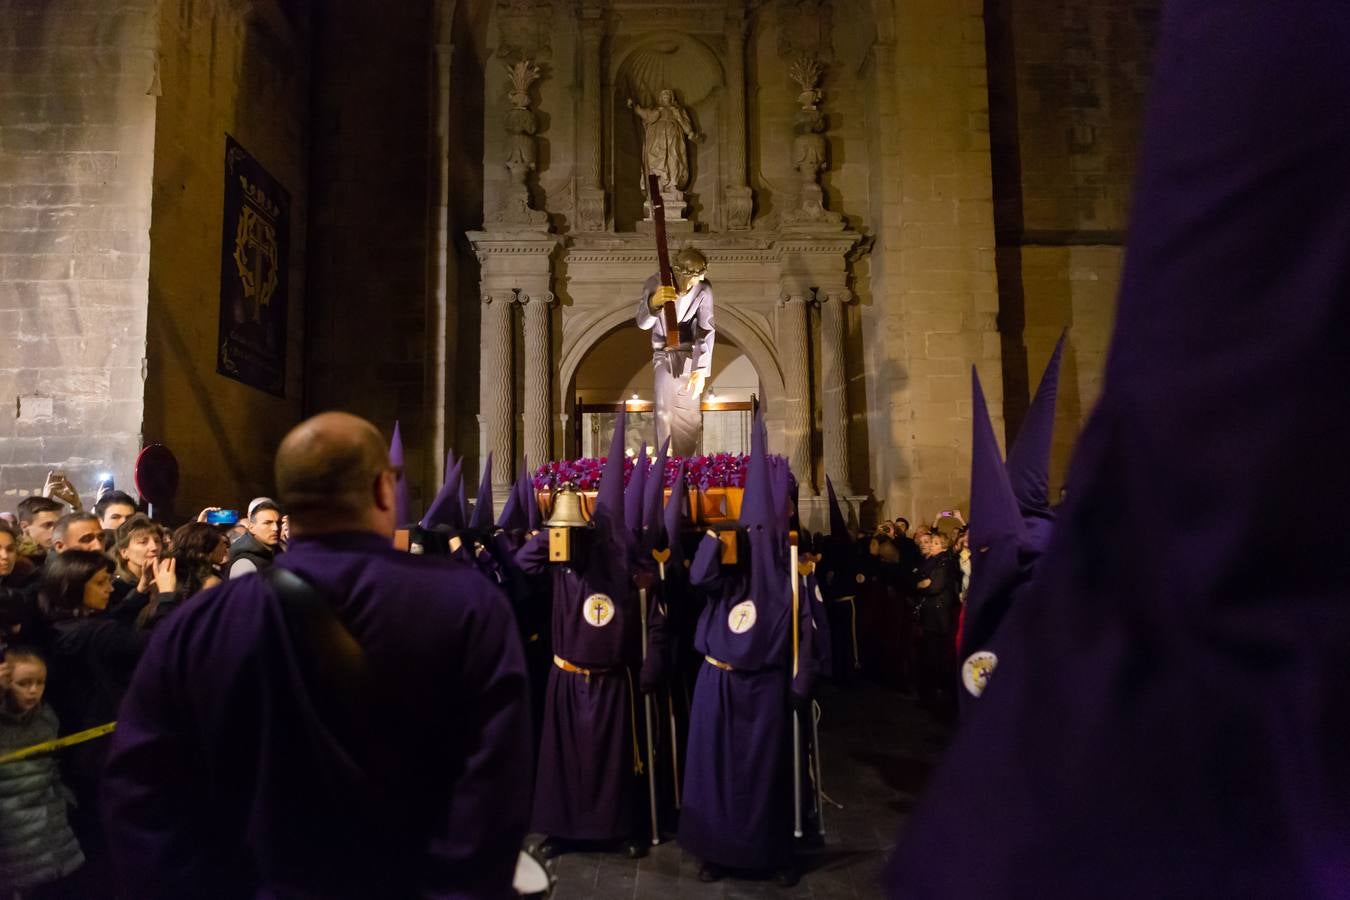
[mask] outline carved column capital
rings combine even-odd
[[[817,290],[815,294],[817,303],[822,305],[833,299],[838,307],[847,306],[857,298],[847,287],[825,287]]]
[[[552,306],[556,301],[556,296],[552,291],[527,292],[523,290],[517,293],[517,300],[523,308],[527,307],[533,302],[534,308],[547,308]]]
[[[725,31],[727,39],[745,41],[749,35],[750,23],[750,13],[741,3],[733,2],[728,7],[725,18]]]
[[[583,42],[587,44],[597,43],[602,39],[606,29],[606,24],[601,6],[596,3],[583,3],[579,13],[579,29]]]

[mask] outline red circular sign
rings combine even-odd
[[[134,471],[134,483],[140,495],[152,504],[161,505],[171,504],[176,494],[179,483],[179,467],[177,459],[169,449],[161,444],[151,444],[143,449],[136,460]]]

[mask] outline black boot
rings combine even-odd
[[[720,881],[724,876],[724,870],[720,867],[714,864],[707,862],[703,862],[700,867],[698,874],[698,878],[700,882],[709,883]]]
[[[562,840],[550,837],[546,837],[536,848],[536,853],[542,858],[546,860],[553,859],[567,852],[568,848]]]

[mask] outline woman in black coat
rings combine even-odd
[[[70,550],[52,556],[43,571],[39,592],[40,606],[52,625],[48,698],[67,734],[115,721],[122,698],[149,637],[145,632],[107,611],[113,587],[113,563],[104,554],[88,551]],[[77,805],[72,814],[72,824],[88,859],[86,874],[94,878],[104,864],[102,833],[98,817],[98,785],[108,740],[96,739],[64,750],[63,766],[64,780],[76,795]]]

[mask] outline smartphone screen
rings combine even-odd
[[[216,525],[236,525],[239,519],[239,514],[237,510],[222,509],[207,512],[206,523]]]

